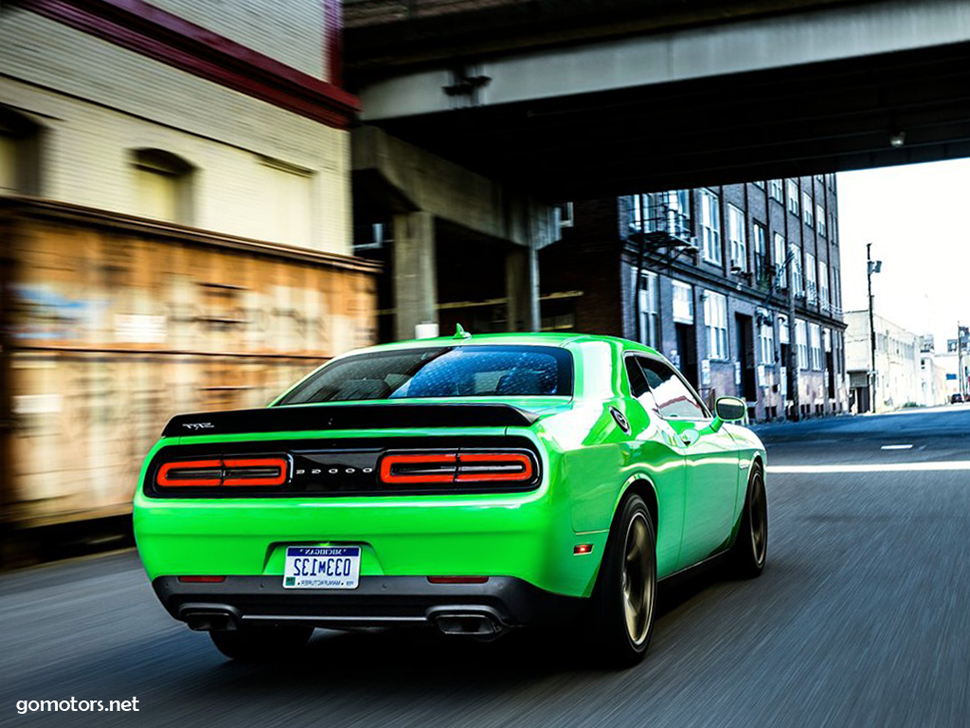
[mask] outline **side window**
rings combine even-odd
[[[638,400],[644,407],[650,410],[656,410],[656,405],[645,375],[639,364],[637,357],[629,356],[624,359],[632,396]]]
[[[654,397],[659,414],[666,419],[706,419],[708,415],[704,407],[683,381],[672,368],[662,362],[644,357],[635,357],[642,370],[642,374]]]

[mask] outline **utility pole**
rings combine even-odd
[[[958,354],[958,366],[959,390],[962,397],[966,402],[967,393],[967,383],[963,364],[964,344],[964,338],[963,336],[964,328],[958,320],[957,352]]]
[[[875,412],[876,394],[876,334],[874,326],[874,312],[872,286],[872,275],[881,271],[882,261],[874,261],[871,257],[872,242],[866,244],[867,252],[867,273],[869,328],[870,332],[870,352],[871,356],[869,378],[869,389],[870,411]]]

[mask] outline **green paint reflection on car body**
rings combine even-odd
[[[178,575],[281,575],[287,545],[351,543],[362,545],[361,576],[493,575],[518,577],[542,589],[569,597],[591,595],[610,527],[624,494],[633,487],[656,502],[658,577],[668,576],[730,546],[738,526],[751,462],[765,462],[763,445],[749,429],[706,417],[703,421],[664,420],[631,396],[623,359],[632,353],[666,361],[654,350],[623,339],[574,334],[507,334],[412,341],[373,347],[367,351],[436,346],[500,345],[562,347],[571,353],[574,366],[573,396],[491,397],[438,397],[418,400],[423,403],[503,402],[538,416],[532,426],[333,430],[171,437],[161,439],[147,457],[134,501],[134,527],[140,555],[150,577]],[[529,492],[380,495],[202,498],[147,497],[143,488],[153,456],[169,445],[221,445],[236,442],[290,441],[339,440],[354,438],[477,436],[484,438],[514,435],[529,439],[540,458],[541,482]],[[330,408],[401,403],[399,399],[289,406]],[[574,556],[574,546],[592,543],[592,553]],[[686,447],[681,437],[687,430],[694,441]],[[629,433],[619,425],[625,417]]]

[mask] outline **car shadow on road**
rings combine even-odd
[[[512,685],[562,674],[593,674],[613,671],[591,657],[580,628],[572,630],[516,630],[494,641],[482,642],[473,639],[443,636],[433,629],[375,630],[348,632],[318,631],[298,660],[280,666],[224,662],[218,679],[226,678],[226,690],[245,692],[251,686],[260,690],[272,689],[274,684],[289,690],[302,681],[311,690],[325,684],[335,689],[359,689],[362,675],[370,685],[393,686],[395,691],[427,691],[430,685],[446,685],[453,688],[486,683],[493,689],[506,683]],[[658,604],[658,629],[663,629],[663,623],[676,618],[675,612],[710,597],[704,593],[724,580],[717,574],[708,571],[660,588]]]

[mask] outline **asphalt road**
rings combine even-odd
[[[712,572],[662,593],[663,609],[646,663],[622,673],[590,668],[571,646],[569,633],[556,640],[515,635],[490,645],[406,635],[317,633],[302,662],[270,668],[225,662],[204,637],[174,622],[158,606],[134,554],[126,553],[39,568],[0,577],[0,725],[220,726],[423,726],[970,726],[970,470],[939,469],[970,461],[970,406],[933,411],[835,419],[759,428],[769,447],[768,488],[770,515],[769,567],[760,579],[749,582],[722,581]],[[138,699],[138,713],[17,714],[17,700],[73,698],[80,699]],[[898,470],[898,463],[936,463],[930,469]],[[849,474],[831,473],[830,464],[854,466]]]

